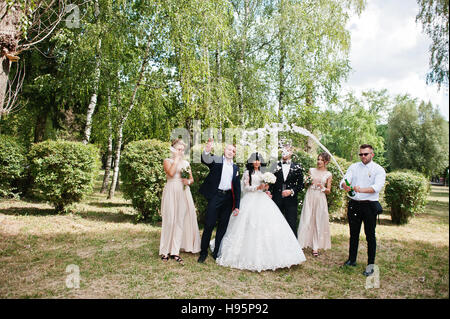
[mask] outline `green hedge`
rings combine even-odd
[[[427,201],[427,197],[430,190],[430,186],[426,177],[420,173],[413,171],[401,170],[403,171],[395,171],[387,174],[386,179],[386,184],[384,194],[386,203],[390,206],[391,219],[394,224],[406,224],[415,214],[419,214],[424,212]]]
[[[166,176],[163,166],[163,159],[170,157],[169,148],[171,144],[153,139],[151,140],[143,140],[130,143],[124,149],[120,163],[120,168],[123,194],[126,199],[130,199],[134,208],[138,211],[137,221],[147,221],[156,222],[161,220],[160,212],[162,191],[166,183]]]
[[[92,191],[95,178],[100,167],[99,154],[98,148],[93,145],[85,145],[79,142],[74,142],[58,140],[56,141],[47,141],[32,145],[29,155],[30,167],[35,189],[38,193],[40,198],[50,202],[54,205],[57,212],[62,212],[70,204],[81,201],[82,197],[86,194]]]
[[[0,135],[0,197],[17,197],[21,191],[20,187],[21,181],[26,173],[27,161],[25,148],[16,141],[13,137],[5,135]]]
[[[327,200],[329,212],[330,220],[337,220],[345,218],[348,199],[345,192],[338,187],[342,176],[338,168],[331,159],[327,167],[327,169],[331,172],[333,176],[331,189],[331,193],[327,195]],[[303,151],[296,151],[293,155],[293,161],[300,163],[304,171],[303,172],[304,176],[308,172],[310,168],[317,166],[317,157]],[[351,164],[344,159],[334,156],[344,174]],[[307,189],[305,188],[299,196],[299,202],[298,213],[301,214],[304,196],[305,196]]]

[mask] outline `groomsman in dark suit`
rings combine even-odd
[[[282,151],[282,161],[278,162],[274,174],[276,177],[276,182],[272,184],[269,190],[273,200],[277,205],[283,214],[295,235],[297,238],[297,219],[298,193],[304,188],[303,179],[303,175],[301,165],[292,162],[292,148],[289,146],[285,146]]]
[[[220,247],[221,241],[226,231],[230,217],[232,213],[236,215],[239,213],[240,193],[241,193],[239,169],[237,165],[232,162],[236,152],[235,146],[230,144],[225,146],[224,152],[224,156],[215,156],[211,154],[212,144],[211,138],[206,145],[201,157],[202,163],[208,166],[210,172],[201,186],[199,191],[208,201],[206,212],[204,228],[201,241],[201,250],[198,262],[203,263],[207,257],[209,244],[214,226],[218,223],[215,240],[215,246],[212,258],[216,259],[218,251]]]

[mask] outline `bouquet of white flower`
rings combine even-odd
[[[276,181],[276,177],[273,173],[269,172],[267,172],[263,174],[263,179],[265,183],[270,184],[274,184]]]
[[[181,178],[189,179],[190,177],[190,166],[188,165],[184,167],[181,170]],[[186,187],[186,185],[183,185],[183,189],[187,188]]]

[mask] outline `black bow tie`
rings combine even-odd
[[[283,161],[282,164],[289,164],[292,162],[288,161]]]

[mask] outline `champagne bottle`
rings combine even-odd
[[[350,184],[346,178],[345,181],[346,185],[351,187],[351,189],[352,190],[348,191],[348,195],[351,197],[354,197],[355,195],[355,191],[354,191],[352,186]]]

